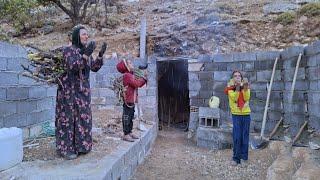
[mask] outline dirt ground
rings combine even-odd
[[[158,136],[151,152],[144,162],[140,165],[131,180],[151,180],[156,179],[162,180],[173,179],[177,180],[198,179],[211,179],[209,180],[218,179],[257,179],[255,180],[265,179],[268,167],[269,167],[276,156],[271,150],[267,149],[256,151],[250,150],[249,155],[249,162],[248,166],[240,166],[234,167],[230,166],[230,162],[232,154],[232,150],[208,150],[197,147],[194,143],[187,139],[187,134],[181,130],[171,128],[169,129],[165,129],[159,132]]]

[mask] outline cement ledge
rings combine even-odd
[[[0,177],[4,180],[18,179],[39,180],[37,179],[46,180],[54,179],[82,180],[93,179],[119,180],[117,179],[125,180],[130,178],[133,174],[138,165],[142,163],[145,157],[150,150],[152,145],[154,142],[157,135],[157,123],[154,123],[147,131],[143,132],[140,139],[134,143],[124,142],[121,143],[116,150],[100,159],[79,159],[71,161],[60,160],[46,161],[42,161],[24,162],[10,169],[0,172]]]

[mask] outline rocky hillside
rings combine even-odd
[[[121,0],[114,6],[108,7],[108,13],[106,16],[103,4],[92,5],[91,9],[96,8],[96,13],[85,23],[89,28],[93,38],[99,42],[107,41],[109,45],[108,52],[110,54],[115,51],[121,54],[131,53],[137,57],[139,53],[139,40],[140,16],[146,15],[148,22],[148,54],[156,53],[161,56],[195,56],[205,53],[223,53],[235,51],[241,52],[245,51],[279,49],[294,45],[309,43],[320,38],[320,3],[305,3],[310,0],[286,0],[281,1],[263,0],[227,0],[147,0],[133,1]],[[24,44],[31,44],[48,49],[66,44],[67,42],[67,33],[72,27],[70,20],[63,12],[56,8],[52,8],[44,26],[32,29],[30,32],[16,37],[10,37],[10,40]],[[2,22],[1,29],[6,32],[13,32],[12,27]]]

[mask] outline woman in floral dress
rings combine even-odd
[[[106,43],[104,43],[99,53],[99,56],[94,60],[91,56],[95,48],[95,42],[88,42],[88,33],[84,26],[78,26],[74,28],[72,35],[72,46],[65,47],[63,50],[65,72],[59,79],[56,101],[56,119],[55,123],[56,129],[56,145],[58,154],[67,159],[75,159],[80,153],[85,154],[91,151],[92,147],[92,121],[91,106],[90,104],[91,100],[89,76],[90,74],[90,70],[96,72],[100,69],[103,64],[103,55],[106,49]]]

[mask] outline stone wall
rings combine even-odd
[[[274,51],[256,52],[210,55],[203,55],[195,59],[189,59],[189,73],[190,107],[207,107],[209,98],[213,95],[220,97],[221,121],[222,125],[231,119],[227,96],[222,92],[231,76],[232,71],[236,69],[242,71],[249,80],[251,84],[251,93],[252,125],[252,131],[260,131],[267,94],[267,85],[270,80],[273,66],[276,57],[280,57],[277,66],[270,101],[270,108],[268,112],[266,130],[270,131],[283,115],[284,117],[284,123],[290,125],[290,134],[295,134],[305,120],[309,121],[308,128],[313,128],[320,132],[320,40],[306,47],[298,46],[293,47],[280,51]],[[303,54],[300,64],[292,104],[289,100],[290,90],[299,53]],[[190,112],[190,125],[197,121],[197,112]],[[308,106],[308,113],[305,115],[305,102]]]
[[[119,104],[115,93],[110,89],[108,88],[112,86],[111,79],[122,75],[116,70],[116,65],[119,61],[115,59],[109,59],[104,61],[104,65],[97,73],[91,72],[90,79],[91,86],[92,92],[92,109],[105,109],[113,111],[122,112],[122,105]],[[156,60],[153,56],[149,59],[148,72],[148,81],[146,85],[138,90],[138,96],[139,94],[138,100],[141,107],[142,107],[144,119],[151,121],[158,122],[158,110],[157,97],[157,81],[156,77],[157,75]],[[140,61],[138,60],[134,60],[135,65]]]
[[[25,138],[39,134],[41,130],[41,124],[48,121],[50,122],[54,121],[55,109],[55,105],[56,87],[42,84],[36,82],[30,78],[22,76],[20,72],[23,70],[20,64],[28,65],[27,52],[23,47],[3,42],[0,42],[0,128],[5,127],[17,127],[24,128],[24,138]]]

